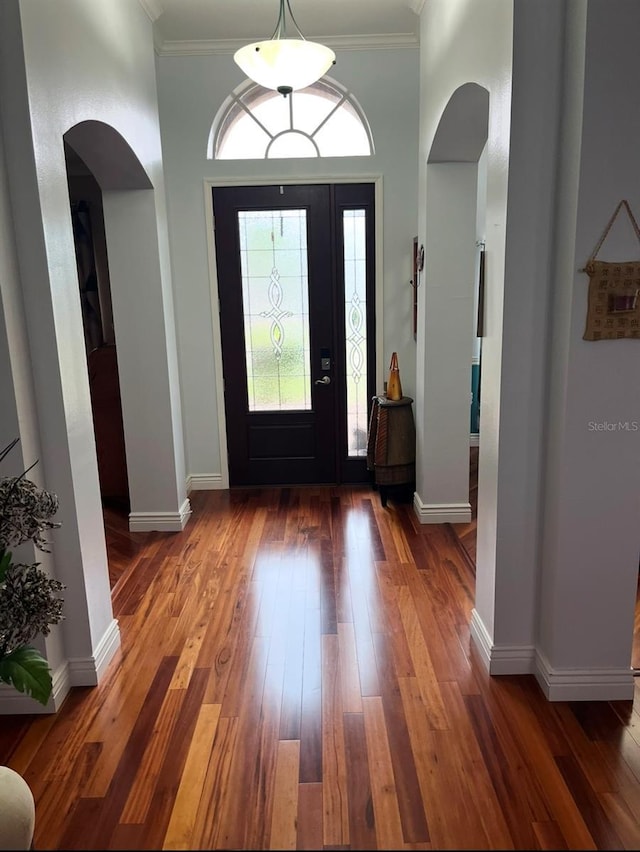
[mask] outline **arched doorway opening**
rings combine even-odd
[[[421,285],[417,343],[417,459],[415,509],[421,523],[452,523],[462,531],[466,528],[475,530],[475,519],[469,491],[471,417],[473,413],[473,361],[480,368],[480,341],[477,335],[481,249],[484,245],[486,198],[486,150],[489,114],[489,91],[475,83],[465,83],[453,93],[440,119],[427,160],[425,260]]]
[[[102,507],[105,525],[126,527],[131,507],[124,424],[118,363],[121,356],[118,350],[112,302],[103,200],[103,192],[152,188],[151,183],[139,161],[125,140],[110,126],[98,121],[87,121],[74,126],[64,136],[65,157],[77,266],[85,346]],[[123,565],[109,556],[109,579],[112,590],[122,575]]]
[[[458,335],[469,335],[466,345],[459,341],[461,351],[467,350],[471,341],[471,353],[468,366],[469,422],[469,445],[468,486],[470,519],[452,523],[474,564],[476,559],[480,423],[482,337],[484,321],[484,268],[485,258],[487,166],[486,158],[489,112],[489,91],[475,83],[466,83],[454,91],[441,117],[428,157],[427,176],[429,190],[427,194],[428,218],[435,225],[427,230],[427,256],[444,269],[454,268],[457,281],[447,281],[443,286],[452,288],[456,305],[462,297],[467,304],[471,292],[472,298],[471,325],[467,326],[469,305],[460,306],[459,316],[451,318],[458,321]],[[448,235],[449,240],[442,240],[435,228]],[[442,217],[442,210],[449,210],[449,217]]]

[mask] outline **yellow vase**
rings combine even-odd
[[[403,395],[401,383],[399,375],[399,371],[397,353],[393,351],[390,364],[386,395],[389,400],[396,401],[401,399]]]

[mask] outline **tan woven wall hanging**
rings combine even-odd
[[[585,331],[582,339],[591,341],[630,338],[640,339],[640,260],[625,262],[605,262],[596,260],[596,256],[622,207],[626,209],[640,243],[640,230],[627,201],[623,199],[616,208],[603,234],[586,264],[584,270],[589,276],[588,310]]]

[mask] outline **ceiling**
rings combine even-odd
[[[248,42],[270,38],[276,26],[280,0],[138,0],[153,23],[156,51],[160,54],[181,54],[219,52],[231,52]],[[332,47],[354,48],[363,47],[417,46],[419,39],[419,14],[426,0],[290,0],[290,5],[298,25],[306,38],[320,40]],[[68,172],[70,177],[91,174],[80,157],[69,145],[65,145]]]
[[[279,9],[279,0],[139,0],[153,21],[156,46],[159,52],[177,52],[182,45],[188,53],[188,44],[210,42],[212,49],[234,49],[242,43],[270,38],[276,27]],[[418,44],[419,12],[426,0],[290,0],[290,5],[298,25],[306,38],[322,40],[331,46],[361,46],[365,44]],[[296,31],[288,26],[287,35],[294,36]]]

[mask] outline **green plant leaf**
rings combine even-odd
[[[17,649],[0,661],[0,681],[11,685],[19,691],[31,696],[41,704],[46,705],[51,695],[52,689],[52,679],[48,663],[36,649],[26,646]]]

